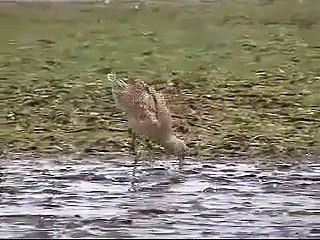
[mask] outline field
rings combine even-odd
[[[100,3],[33,3],[0,3],[0,154],[20,153],[47,154],[91,153],[102,151],[128,151],[129,144],[125,116],[115,107],[111,94],[110,84],[105,75],[111,71],[122,73],[131,78],[141,78],[163,92],[173,113],[177,134],[185,139],[192,155],[237,155],[282,157],[302,156],[320,153],[320,16],[318,12],[320,1],[315,0],[303,1],[288,0],[266,1],[224,1],[213,3],[189,4],[161,1],[153,1],[138,9],[132,4],[119,1],[104,5]],[[145,142],[141,140],[140,151],[146,150]],[[154,151],[163,151],[155,146]]]

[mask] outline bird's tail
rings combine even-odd
[[[112,94],[115,102],[117,106],[121,108],[121,103],[120,98],[121,100],[121,94],[125,88],[129,87],[128,86],[127,82],[117,76],[116,73],[115,73],[112,72],[107,74],[107,79],[110,81],[112,89]]]

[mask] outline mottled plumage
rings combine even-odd
[[[183,140],[177,138],[173,131],[171,114],[167,106],[163,95],[155,90],[153,87],[149,86],[141,80],[136,80],[129,84],[125,80],[118,78],[115,74],[111,73],[107,76],[112,84],[112,93],[117,106],[127,114],[128,124],[129,128],[136,134],[146,136],[163,146],[168,151],[179,155],[180,156],[184,155],[186,148]]]

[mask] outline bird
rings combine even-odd
[[[126,113],[129,135],[131,135],[131,150],[135,151],[135,146],[136,136],[143,136],[147,137],[154,142],[164,147],[167,153],[177,155],[180,162],[184,159],[187,149],[185,142],[176,136],[173,129],[173,122],[171,113],[161,92],[157,91],[151,86],[150,86],[140,79],[136,79],[131,82],[124,78],[119,78],[116,73],[111,72],[107,74],[107,79],[111,82],[112,94],[115,103],[118,108]]]

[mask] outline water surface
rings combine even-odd
[[[82,159],[62,158],[35,159],[31,158],[17,158],[10,160],[2,160],[0,210],[0,235],[7,238],[19,237],[64,238],[69,237],[142,238],[218,238],[278,237],[283,238],[319,238],[319,228],[320,168],[319,159],[292,164],[267,164],[262,161],[246,160],[208,159],[210,160],[188,159],[180,169],[175,159],[161,160],[153,162],[141,161],[136,164],[130,157],[107,155],[102,157]]]

